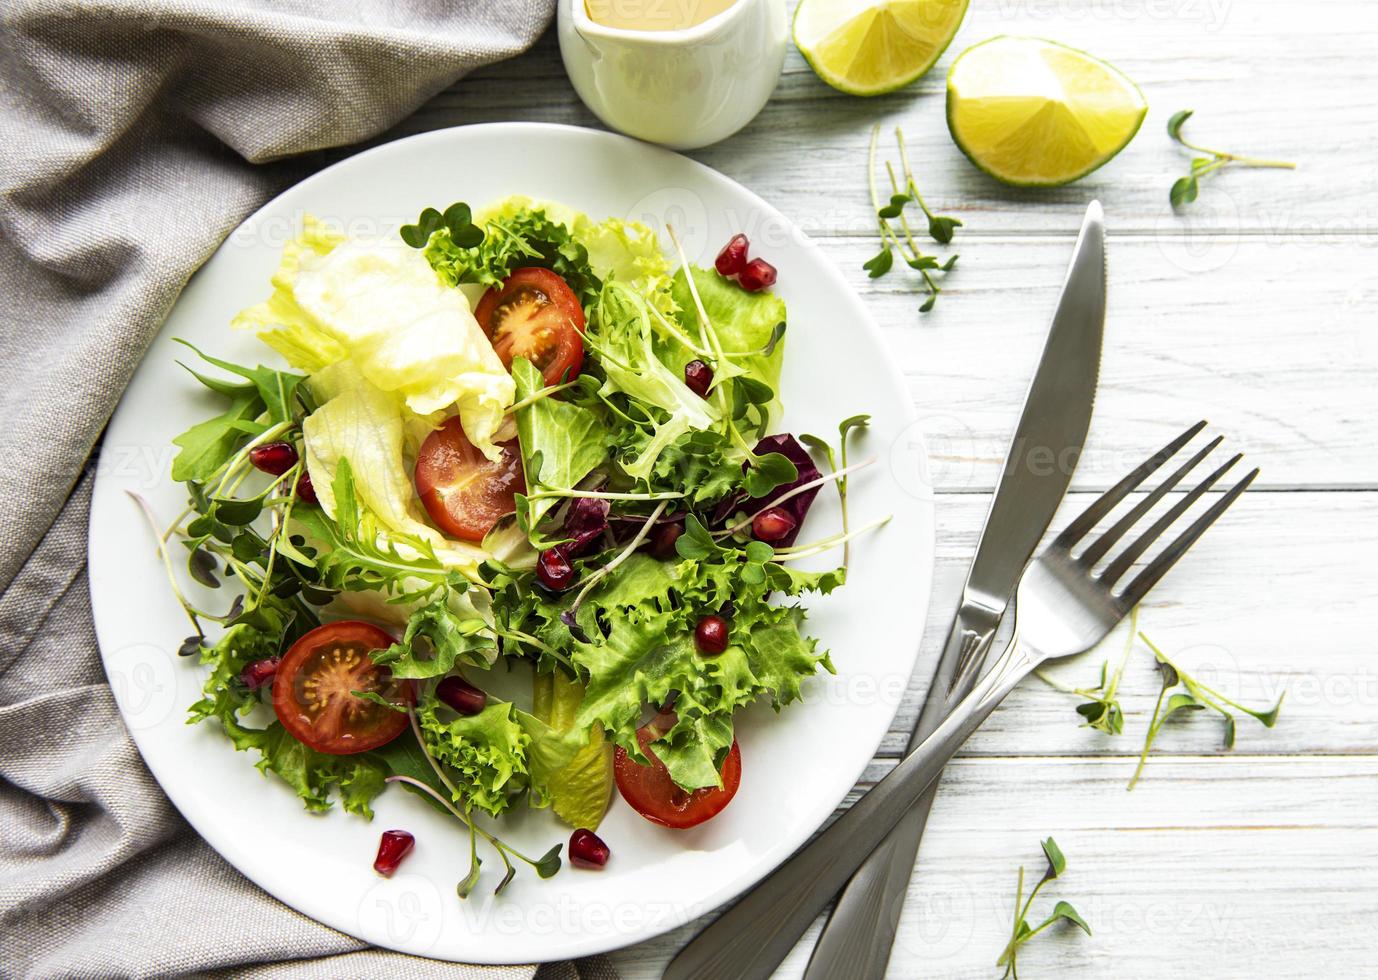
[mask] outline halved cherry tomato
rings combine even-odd
[[[499,519],[515,510],[515,494],[527,492],[517,439],[499,444],[502,453],[498,461],[490,461],[466,439],[459,416],[450,418],[425,439],[418,453],[415,469],[415,485],[422,503],[435,525],[450,536],[479,543]]]
[[[516,270],[497,288],[487,291],[477,306],[475,316],[505,367],[510,368],[515,357],[524,357],[542,372],[545,385],[551,385],[577,377],[583,360],[582,333],[585,327],[585,317],[579,300],[561,277],[543,267],[524,267]]]
[[[352,692],[373,692],[400,703],[411,699],[412,693],[409,682],[392,680],[389,668],[375,665],[368,654],[391,645],[394,639],[376,626],[361,621],[341,621],[315,628],[296,641],[282,658],[273,683],[273,706],[279,720],[293,737],[315,751],[337,755],[355,754],[379,747],[396,738],[408,725],[406,714],[355,696]]]
[[[724,786],[720,788],[701,788],[688,793],[674,783],[665,767],[653,753],[649,743],[662,736],[669,726],[657,719],[639,729],[636,735],[641,749],[653,762],[649,765],[640,764],[618,745],[615,750],[615,779],[620,794],[641,816],[654,823],[674,829],[685,829],[701,824],[721,812],[731,801],[738,789],[741,775],[741,759],[738,744],[734,741],[719,772]]]

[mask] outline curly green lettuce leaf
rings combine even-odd
[[[648,407],[659,411],[646,421],[651,436],[633,459],[623,461],[623,468],[632,478],[648,482],[664,450],[689,431],[713,429],[723,418],[716,401],[700,396],[685,384],[682,366],[677,370],[668,365],[657,351],[656,317],[648,301],[638,292],[615,281],[607,284],[586,328],[585,343],[596,353],[606,379],[601,393],[606,396],[623,393],[644,413]]]
[[[422,416],[453,410],[459,414],[469,441],[491,458],[498,458],[494,438],[513,399],[513,383],[473,316],[463,292],[445,287],[424,257],[397,238],[345,239],[308,219],[302,236],[285,248],[270,299],[237,315],[234,326],[257,330],[260,337],[295,366],[313,374],[343,362],[381,391],[396,396],[410,413]]]
[[[274,773],[290,786],[310,811],[328,810],[335,796],[348,811],[372,818],[371,801],[384,789],[387,772],[377,760],[364,755],[340,756],[315,752],[292,737],[277,720],[260,729],[247,724],[244,717],[261,704],[262,694],[251,691],[238,679],[245,665],[280,653],[290,623],[278,608],[269,606],[262,611],[263,627],[242,623],[230,626],[216,643],[202,650],[201,661],[211,667],[201,699],[190,708],[189,723],[215,719],[238,751],[255,750],[260,755],[256,766],[265,773]]]
[[[759,562],[734,549],[718,549],[707,555],[670,564],[634,554],[598,585],[589,595],[575,617],[578,629],[561,635],[558,617],[548,619],[543,629],[552,642],[563,642],[575,664],[587,675],[587,691],[573,725],[578,731],[600,722],[611,739],[635,757],[645,759],[635,737],[646,706],[659,706],[675,691],[678,723],[653,747],[677,784],[686,789],[720,785],[719,769],[732,740],[734,710],[764,697],[778,710],[801,696],[801,683],[820,668],[831,671],[831,663],[802,632],[802,610],[768,603],[771,591],[791,595],[805,590],[827,592],[842,582],[841,570],[822,573],[784,572],[772,562]],[[722,608],[729,599],[733,602],[730,642],[726,652],[710,659],[697,654],[692,631],[703,611]]]
[[[376,651],[371,655],[375,663],[388,666],[395,677],[411,679],[442,677],[460,666],[489,667],[497,660],[498,651],[486,623],[471,606],[449,592],[413,612],[408,620],[403,638],[384,651]]]
[[[457,716],[443,707],[433,695],[426,695],[417,706],[416,715],[430,754],[451,771],[458,795],[455,801],[467,808],[478,808],[497,818],[509,807],[516,792],[525,787],[528,770],[526,752],[531,740],[515,716],[512,703],[491,700],[479,715]]]

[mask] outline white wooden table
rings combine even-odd
[[[1378,9],[1365,0],[976,0],[952,48],[930,75],[901,93],[865,101],[833,92],[791,50],[780,87],[758,119],[736,137],[692,155],[757,191],[817,239],[865,298],[899,359],[931,442],[937,496],[938,565],[923,656],[932,658],[948,623],[1087,200],[1103,201],[1110,231],[1110,306],[1100,392],[1088,448],[1055,529],[1138,460],[1202,417],[1263,468],[1260,480],[1143,607],[1140,627],[1187,668],[1197,667],[1246,704],[1262,706],[1288,691],[1279,723],[1271,732],[1242,717],[1235,750],[1224,752],[1219,722],[1202,716],[1166,728],[1138,789],[1125,792],[1159,684],[1149,653],[1135,651],[1122,689],[1127,731],[1114,739],[1078,727],[1074,700],[1032,679],[1005,703],[948,770],[911,888],[890,970],[892,977],[997,977],[1018,865],[1040,868],[1039,839],[1053,834],[1068,855],[1069,873],[1046,894],[1075,902],[1096,935],[1051,931],[1020,955],[1026,977],[1373,977],[1378,967],[1378,321]],[[975,171],[950,142],[943,119],[943,79],[954,56],[971,44],[1000,33],[1045,35],[1107,58],[1140,83],[1152,107],[1141,134],[1116,161],[1077,185],[1047,192],[1006,189]],[[962,258],[933,314],[920,318],[917,294],[899,272],[872,284],[860,265],[876,248],[865,191],[865,150],[872,122],[905,127],[921,188],[931,205],[966,221],[957,238]],[[529,55],[466,79],[437,98],[395,135],[461,123],[518,119],[599,125],[573,94],[549,34]],[[1188,212],[1171,214],[1166,190],[1187,164],[1163,131],[1169,114],[1195,107],[1188,134],[1203,144],[1300,162],[1298,172],[1237,170],[1208,179]],[[696,926],[614,954],[625,978],[654,977]],[[917,676],[867,778],[893,766],[927,681]],[[1121,635],[1058,673],[1078,684],[1093,684],[1100,661],[1122,649]],[[798,977],[808,956],[803,943],[780,973]]]

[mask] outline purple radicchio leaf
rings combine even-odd
[[[712,526],[722,528],[734,513],[741,511],[752,514],[770,505],[781,496],[799,486],[818,479],[821,473],[806,450],[793,435],[785,433],[766,437],[755,446],[754,451],[757,456],[774,452],[782,454],[795,465],[797,472],[796,480],[777,487],[764,497],[746,498],[744,494],[736,494],[720,502],[712,516]],[[820,489],[816,487],[788,499],[780,505],[795,519],[795,528],[773,544],[778,548],[790,547],[796,541],[807,514]]]
[[[558,547],[569,558],[578,557],[588,550],[589,546],[608,529],[610,505],[606,500],[594,498],[576,498],[570,506],[561,536],[571,539]]]

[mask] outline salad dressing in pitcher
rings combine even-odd
[[[584,0],[586,12],[591,20],[606,27],[631,30],[658,31],[675,31],[697,26],[731,7],[738,0]]]

